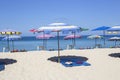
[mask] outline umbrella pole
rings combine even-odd
[[[115,46],[116,48],[116,44],[117,40],[115,40]]]
[[[14,51],[14,41],[12,39],[12,45]]]
[[[45,50],[45,35],[43,30],[43,50]]]
[[[45,41],[43,43],[44,47],[43,45],[45,51],[46,47],[45,40],[46,42],[45,38],[43,41]]]
[[[10,51],[9,42],[9,35],[7,35],[7,39],[8,51]]]
[[[57,35],[58,41],[58,63],[60,63],[60,52],[59,45],[60,47],[59,40],[59,31],[57,31]]]
[[[105,41],[105,31],[103,31],[103,35],[104,43],[104,48],[106,44]]]
[[[72,50],[74,46],[74,39],[72,37]]]
[[[95,37],[95,47],[96,49],[97,40]]]
[[[71,39],[72,41],[72,47],[74,45],[73,42],[73,38]]]
[[[74,49],[76,44],[75,41],[75,31],[74,34],[74,47],[73,45]]]
[[[45,48],[47,51],[47,39],[45,39]]]

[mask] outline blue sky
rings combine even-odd
[[[0,28],[1,30],[7,28],[9,28],[17,30],[22,32],[22,35],[33,35],[33,34],[29,32],[29,29],[35,28],[39,28],[41,26],[49,24],[55,22],[63,22],[74,25],[79,26],[86,28],[92,29],[101,26],[109,26],[120,25],[120,0],[0,0]],[[89,32],[84,32],[81,34],[86,34]]]

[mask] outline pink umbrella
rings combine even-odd
[[[71,34],[73,35],[69,35],[63,38],[66,40],[71,39],[72,39],[73,47],[75,47],[75,38],[81,38],[81,36],[79,35]]]
[[[33,33],[37,32],[37,30],[35,29],[30,29],[32,30],[28,30]]]
[[[55,37],[54,35],[46,34],[42,34],[44,35],[39,35],[35,37],[38,39],[43,39],[43,47],[46,48],[47,43],[47,39]]]
[[[38,39],[47,39],[55,37],[55,36],[48,34],[42,34],[44,35],[39,35],[35,37]]]

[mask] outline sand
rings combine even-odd
[[[120,58],[116,58],[108,56],[109,54],[114,53],[120,53],[120,48],[104,48],[100,49],[95,49],[77,50],[65,50],[61,51],[61,55],[71,55],[87,57],[88,58],[87,62],[91,64],[90,66],[80,66],[70,67],[66,67],[59,63],[53,62],[48,60],[48,58],[55,56],[57,56],[57,51],[31,51],[25,52],[7,53],[0,53],[0,58],[4,59],[5,58],[17,60],[17,62],[12,64],[6,65],[5,66],[5,70],[1,71],[0,72],[0,80],[120,80]]]

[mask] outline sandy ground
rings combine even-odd
[[[47,60],[49,58],[55,56],[57,56],[57,51],[31,51],[25,52],[7,53],[0,53],[0,58],[3,59],[5,58],[17,60],[17,62],[12,64],[6,65],[5,64],[5,69],[6,70],[0,71],[0,80],[120,80],[120,58],[116,58],[108,56],[109,54],[114,53],[120,53],[120,48],[109,48],[104,49],[97,49],[79,50],[65,50],[61,51],[60,55],[72,55],[86,57],[88,58],[87,62],[91,64],[91,66],[80,66],[70,67],[66,67],[59,63],[54,62]]]

